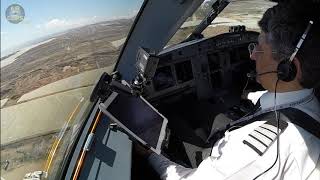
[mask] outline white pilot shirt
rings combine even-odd
[[[259,149],[265,148],[264,153],[259,155],[253,148],[244,143],[244,140],[250,140],[249,134],[255,133],[255,130],[260,130],[263,134],[271,137],[272,133],[265,131],[264,133],[262,127],[266,121],[257,121],[230,132],[226,132],[225,137],[221,139],[214,145],[210,156],[202,161],[197,169],[186,168],[169,160],[165,157],[154,153],[150,155],[148,159],[153,168],[160,174],[161,179],[175,180],[176,179],[195,179],[202,180],[209,179],[213,180],[232,179],[253,179],[266,170],[274,163],[277,157],[277,142],[270,140],[268,148],[261,146],[260,142],[251,139],[251,143]],[[310,177],[310,175],[315,169],[320,153],[320,139],[319,139],[305,130],[289,122],[287,128],[279,135],[279,158],[276,163],[272,168],[257,179],[286,179],[290,180],[301,179],[311,179],[320,180],[319,175]],[[304,90],[282,93],[277,93],[276,104],[279,105],[297,101],[313,93],[313,89],[302,89]],[[314,95],[312,100],[292,107],[294,107],[306,113],[315,119],[320,122],[320,106],[318,101]],[[267,92],[260,97],[261,110],[274,106],[274,93]],[[261,136],[261,140],[267,142]]]

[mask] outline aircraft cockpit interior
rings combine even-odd
[[[103,74],[97,84],[91,96],[92,101],[96,101],[99,97],[101,102],[107,101],[110,96],[111,92],[116,92],[125,96],[137,97],[141,95],[160,113],[169,120],[166,128],[165,135],[161,148],[161,152],[190,167],[197,167],[199,161],[202,157],[193,158],[188,156],[188,148],[194,145],[202,147],[211,144],[205,141],[210,133],[210,129],[216,115],[221,112],[228,112],[230,116],[236,117],[244,115],[253,107],[253,103],[242,96],[251,91],[261,90],[261,86],[247,75],[254,70],[254,63],[249,56],[248,47],[250,43],[255,43],[259,34],[253,31],[247,31],[244,26],[230,27],[229,32],[217,36],[184,42],[172,47],[168,47],[156,54],[153,50],[143,47],[139,47],[136,56],[135,70],[136,76],[129,82],[121,80],[121,72],[115,72],[111,75]],[[125,154],[125,156],[132,157],[131,171],[132,179],[139,179],[143,176],[157,178],[156,173],[151,170],[147,173],[142,169],[151,167],[146,167],[146,162],[142,160],[132,151],[132,154]],[[95,147],[95,154],[88,154],[87,158],[91,159],[92,163],[86,163],[82,169],[86,174],[81,174],[80,177],[89,178],[93,174],[98,173],[91,171],[96,160],[106,156],[115,158],[117,152],[109,150],[107,151],[100,147]],[[111,128],[107,130],[98,126],[97,130],[106,138],[104,134],[120,131],[129,134],[112,120],[109,123]],[[107,114],[102,114],[102,119],[107,124],[109,118]],[[183,132],[187,129],[194,132],[195,136],[191,136]],[[105,172],[100,170],[99,173]]]
[[[170,131],[170,136],[164,151],[178,162],[182,162],[190,167],[197,167],[204,157],[198,157],[201,159],[191,159],[188,155],[188,144],[202,146],[199,143],[205,146],[206,139],[209,135],[212,124],[216,115],[222,112],[227,112],[235,118],[240,117],[249,112],[253,105],[250,101],[243,97],[249,92],[262,90],[261,86],[246,75],[255,69],[254,62],[249,58],[248,48],[249,44],[256,42],[258,36],[258,32],[246,31],[244,27],[237,27],[230,27],[230,32],[209,38],[182,43],[175,47],[165,49],[158,54],[157,67],[152,66],[157,70],[149,70],[154,73],[152,80],[146,84],[144,91],[144,95],[162,114],[168,118],[168,128]],[[195,136],[184,133],[185,129],[195,132]],[[231,31],[234,29],[243,29],[240,31]]]
[[[79,156],[72,157],[65,175],[68,179],[75,175],[81,179],[91,179],[99,177],[111,176],[117,179],[160,179],[157,175],[143,158],[136,154],[133,147],[137,141],[157,153],[165,156],[178,163],[195,169],[208,154],[195,150],[199,147],[205,148],[213,145],[209,137],[213,127],[224,126],[227,122],[215,122],[215,117],[222,112],[231,119],[240,119],[254,108],[254,102],[248,99],[248,93],[264,90],[254,79],[255,62],[249,58],[252,44],[257,42],[259,34],[256,30],[252,30],[244,25],[229,25],[229,31],[212,36],[205,37],[201,34],[211,23],[220,12],[228,5],[230,1],[216,1],[212,6],[212,10],[188,37],[179,43],[171,45],[165,45],[174,34],[168,29],[155,34],[151,33],[164,26],[172,27],[176,30],[183,23],[177,24],[177,19],[171,21],[161,17],[154,16],[154,12],[160,12],[156,4],[145,4],[140,12],[123,48],[114,72],[110,74],[104,73],[96,83],[91,96],[91,102],[97,102],[93,111],[98,114],[92,114],[88,121],[95,122],[97,118],[102,119],[96,123],[95,143],[81,136],[84,146],[91,150],[84,154],[86,163],[79,167]],[[159,124],[151,127],[153,132],[146,136],[142,133],[149,123],[146,123],[139,128],[127,122],[123,122],[120,118],[126,118],[138,123],[136,114],[140,112],[145,122],[149,121],[149,111],[144,111],[142,107],[134,99],[138,99],[154,111],[152,117],[157,114]],[[173,17],[179,17],[181,21],[185,19],[186,7],[181,7],[180,10],[170,12]],[[118,105],[118,115],[113,114],[108,107],[115,103],[121,103],[115,98],[125,97],[122,104]],[[181,0],[181,6],[186,6],[193,8],[199,4]],[[151,23],[156,20],[162,27],[155,25],[141,28],[143,23]],[[82,145],[77,145],[75,151],[81,152]],[[91,126],[87,125],[84,130],[88,131]],[[127,104],[134,104],[130,109]]]
[[[74,7],[73,3],[49,1],[66,14],[42,10],[48,21],[44,22],[41,18],[34,20],[34,24],[27,27],[31,16],[26,16],[24,24],[16,25],[24,20],[25,15],[39,5],[13,4],[4,3],[7,8],[5,31],[1,30],[1,40],[7,43],[8,54],[1,57],[1,105],[1,142],[1,179],[17,179],[24,176],[24,180],[61,179],[103,179],[122,180],[161,179],[159,175],[139,152],[139,147],[151,153],[161,155],[176,163],[188,168],[197,168],[203,160],[208,159],[215,144],[231,128],[242,128],[229,125],[250,115],[254,120],[260,96],[267,90],[258,82],[261,74],[274,73],[274,77],[278,77],[275,87],[275,92],[281,71],[274,69],[261,73],[252,55],[267,52],[256,48],[263,34],[259,22],[266,10],[280,2],[285,4],[296,0],[164,0],[106,1],[79,2],[79,8]],[[14,39],[19,36],[25,36],[18,46],[14,48]],[[278,118],[275,134],[270,146],[280,134]],[[320,89],[314,89],[311,94],[319,99]],[[320,158],[315,172],[320,173]],[[37,34],[33,39],[27,38],[27,34]],[[271,110],[265,113],[275,112],[277,118],[276,105]],[[313,22],[309,20],[308,31]],[[41,7],[48,8],[47,4],[43,3]],[[269,55],[275,52],[269,48]],[[74,14],[68,12],[73,8]],[[304,33],[301,39],[306,37]]]

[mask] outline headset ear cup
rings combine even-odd
[[[296,77],[297,71],[296,67],[294,63],[290,63],[290,61],[288,60],[284,60],[280,62],[277,68],[277,70],[278,78],[283,81],[288,82],[292,81]]]

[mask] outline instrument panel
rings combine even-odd
[[[157,68],[152,81],[145,89],[145,94],[148,99],[157,99],[163,97],[170,96],[171,94],[195,92],[199,99],[206,99],[214,97],[222,96],[232,90],[239,91],[247,79],[246,75],[250,70],[254,69],[254,62],[250,60],[248,49],[248,44],[257,41],[259,33],[251,31],[245,31],[243,32],[237,32],[221,34],[214,37],[190,41],[166,48],[158,54],[159,60]]]

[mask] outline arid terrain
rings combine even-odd
[[[8,111],[9,107],[15,109],[25,104],[17,102],[21,96],[32,91],[54,82],[88,71],[114,65],[125,38],[133,21],[132,19],[122,19],[120,20],[102,22],[73,29],[67,31],[59,34],[45,41],[21,50],[13,53],[1,58],[1,61],[9,60],[11,61],[1,68],[1,99],[8,99],[1,108],[2,113],[13,113],[15,121],[17,121],[18,113],[26,113],[25,115],[29,116],[30,121],[39,117],[44,117],[44,122],[48,119],[52,119],[52,112],[48,111],[48,115],[37,115],[37,111],[36,106],[47,106],[46,109],[57,108],[63,99],[66,107],[71,106],[71,110],[67,111],[64,116],[59,112],[60,123],[61,128],[65,119],[67,120],[74,106],[74,102],[71,104],[67,98],[61,99],[58,95],[47,97],[51,98],[52,108],[42,103],[38,105],[30,104],[30,109],[34,109],[34,113]],[[26,173],[38,170],[43,170],[49,152],[54,141],[59,134],[59,130],[55,129],[46,133],[41,133],[37,135],[31,135],[24,138],[7,143],[1,143],[1,176],[5,179],[21,179]],[[2,127],[10,120],[2,117],[11,117],[10,114],[1,114]],[[47,122],[48,127],[57,125],[57,122]],[[74,95],[80,95],[84,92],[89,93],[80,89]],[[15,131],[15,129],[9,130],[1,131],[2,137],[6,131]],[[64,95],[74,99],[71,95]],[[55,156],[56,161],[60,156]],[[15,126],[21,126],[19,123]],[[33,123],[29,126],[35,126]],[[12,59],[15,55],[16,59]]]
[[[62,34],[55,37],[50,41],[31,49],[19,56],[15,61],[1,69],[1,99],[9,98],[9,100],[4,107],[16,104],[16,102],[22,95],[45,85],[85,71],[108,66],[114,63],[119,53],[120,47],[115,47],[112,42],[123,38],[126,36],[132,23],[132,19],[124,19],[111,22],[107,21],[70,30]],[[11,55],[7,57],[2,58],[3,61]]]

